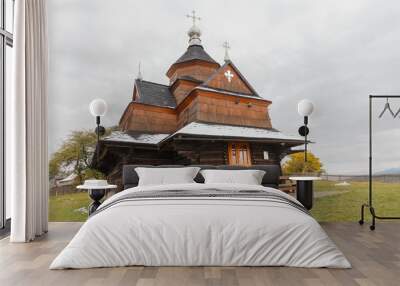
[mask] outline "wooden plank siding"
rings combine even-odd
[[[246,98],[238,98],[238,97],[220,94],[204,91],[200,91],[199,102],[199,110],[198,121],[213,122],[222,124],[248,126],[266,128],[271,128],[271,123],[268,114],[268,103],[263,101],[258,101]]]
[[[179,108],[177,118],[178,118],[177,125],[178,129],[179,129],[191,122],[197,121],[198,117],[198,106],[199,108],[198,102],[199,100],[197,96],[192,96],[189,100],[185,100],[185,107],[183,108]]]
[[[179,105],[186,97],[186,96],[200,83],[187,80],[183,80],[179,79],[171,86],[171,91],[174,96],[176,100],[177,105]]]
[[[120,122],[119,128],[123,131],[131,130],[138,131],[160,133],[171,133],[177,131],[177,114],[175,109],[165,107],[161,107],[134,102],[131,102],[128,107],[123,117]]]
[[[199,90],[195,90],[180,103],[177,109],[149,105],[136,102],[131,102],[126,111],[121,119],[119,127],[124,131],[129,130],[160,133],[172,133],[189,123],[195,121],[199,121],[224,124],[265,128],[271,128],[271,121],[268,112],[269,102],[251,98],[242,98],[230,95],[222,94]]]
[[[244,81],[242,81],[239,74],[229,65],[228,65],[222,68],[221,68],[221,69],[209,79],[207,80],[205,84],[209,87],[226,90],[228,91],[232,91],[240,93],[251,94],[253,93]],[[228,81],[224,73],[228,71],[228,69],[233,76],[231,80],[232,81]]]
[[[239,97],[232,95],[222,94],[200,90],[193,90],[181,103],[177,108],[178,116],[178,128],[181,128],[188,123],[195,121],[199,121],[232,125],[245,126],[264,128],[272,128],[268,110],[269,102],[255,98]]]
[[[197,60],[193,60],[193,61],[182,63],[172,65],[166,74],[169,78],[171,84],[179,77],[185,76],[189,76],[200,81],[205,81],[219,68],[219,64],[215,64]]]

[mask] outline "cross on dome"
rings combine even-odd
[[[225,53],[224,60],[225,62],[230,61],[230,59],[228,51],[231,48],[228,42],[226,41],[225,41],[222,46],[223,46],[224,50],[225,48]]]
[[[196,20],[201,20],[201,19],[200,17],[196,17],[196,13],[194,9],[191,13],[192,15],[187,14],[186,17],[191,18],[192,18],[193,24],[194,27],[196,23]]]
[[[228,81],[228,82],[232,82],[231,81],[234,76],[234,74],[232,74],[230,70],[229,70],[224,73],[224,74]]]
[[[193,22],[193,24],[191,28],[190,28],[188,32],[188,36],[190,37],[189,42],[189,46],[196,45],[201,45],[201,41],[200,37],[201,35],[201,31],[196,25],[196,20],[201,20],[201,18],[196,16],[196,13],[193,9],[192,14],[192,15],[187,14],[186,17],[191,18]]]

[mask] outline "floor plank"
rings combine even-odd
[[[338,269],[314,269],[279,267],[129,267],[76,270],[64,270],[52,271],[48,270],[49,264],[79,229],[82,223],[70,223],[50,223],[50,229],[49,233],[29,244],[10,244],[7,238],[0,240],[0,285],[4,286],[31,285],[64,285],[68,286],[77,285],[125,285],[148,286],[179,286],[183,285],[204,286],[215,286],[219,285],[236,286],[297,285],[311,286],[326,285],[384,286],[399,285],[398,278],[400,271],[400,223],[392,222],[379,223],[375,232],[371,232],[367,226],[360,226],[355,223],[327,223],[321,224],[332,239],[345,254],[354,267],[348,270]]]

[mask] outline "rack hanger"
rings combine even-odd
[[[394,118],[396,118],[400,113],[400,107],[396,113],[395,112]]]
[[[395,118],[398,114],[400,112],[400,108],[399,111],[397,111],[396,115],[395,115],[390,106],[390,104],[388,98],[386,98],[386,102],[384,108],[381,113],[380,112],[379,118],[381,118],[387,110],[389,111],[391,115]]]
[[[370,229],[373,230],[375,229],[376,219],[385,220],[399,220],[400,216],[382,216],[377,214],[373,205],[373,186],[372,181],[373,177],[372,172],[373,166],[373,150],[372,146],[373,142],[373,138],[372,109],[373,99],[382,99],[386,98],[386,103],[384,109],[379,116],[380,119],[387,110],[391,113],[394,118],[395,116],[390,107],[389,103],[388,98],[395,98],[400,99],[400,95],[370,95],[369,98],[369,173],[368,202],[361,205],[361,219],[359,220],[359,224],[364,224],[364,213],[365,209],[369,209],[370,213],[372,217],[372,224],[370,225]],[[396,113],[396,117],[400,113],[400,109]]]

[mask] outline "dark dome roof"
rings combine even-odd
[[[217,62],[209,56],[201,45],[190,45],[187,50],[174,64],[176,64],[186,62],[193,60],[200,60],[212,63],[216,63],[217,65]]]

